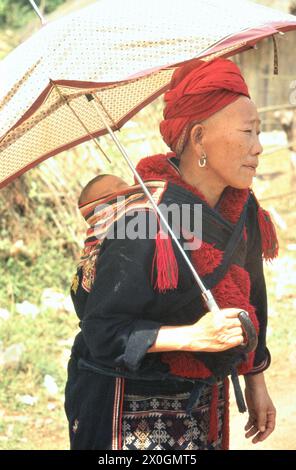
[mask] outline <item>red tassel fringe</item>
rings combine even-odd
[[[152,268],[152,278],[154,273],[155,264],[156,262],[156,268],[157,274],[156,281],[154,285],[154,289],[158,289],[161,293],[171,289],[176,289],[178,284],[178,267],[173,248],[171,239],[169,235],[164,233],[161,226],[156,236],[156,244],[155,251],[153,259]]]
[[[212,389],[212,396],[210,412],[210,421],[208,437],[208,443],[214,442],[218,440],[218,429],[219,425],[218,420],[218,387],[216,383]],[[223,417],[222,440],[222,450],[229,450],[229,388],[229,382],[228,378],[226,378],[223,385],[224,387],[224,413]]]
[[[258,209],[257,216],[260,229],[262,244],[262,251],[264,259],[269,260],[269,261],[277,256],[278,256],[279,246],[275,228],[269,213],[261,207],[259,205]]]

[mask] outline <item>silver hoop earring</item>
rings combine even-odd
[[[200,158],[198,162],[199,166],[200,167],[202,168],[206,166],[206,162],[207,158],[206,154],[204,153],[202,157]]]

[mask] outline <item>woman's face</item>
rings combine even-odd
[[[232,103],[208,119],[203,122],[202,146],[207,156],[207,172],[210,172],[212,177],[218,178],[219,182],[226,186],[230,186],[240,189],[248,188],[252,183],[253,178],[256,174],[256,169],[258,165],[258,158],[263,149],[259,140],[259,135],[260,131],[259,126],[260,122],[255,104],[249,98],[242,96]]]

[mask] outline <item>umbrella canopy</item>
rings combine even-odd
[[[7,56],[0,64],[0,188],[41,161],[60,152],[92,138],[107,133],[106,126],[85,96],[88,92],[96,97],[108,112],[110,128],[117,129],[138,111],[166,90],[176,65],[197,57],[208,59],[217,56],[228,56],[250,47],[263,38],[296,28],[296,17],[269,8],[242,0],[223,2],[216,0],[141,0],[127,0],[123,2],[115,0],[101,0],[86,8],[47,25]]]

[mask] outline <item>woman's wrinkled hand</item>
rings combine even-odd
[[[253,437],[252,442],[254,444],[264,441],[274,430],[276,421],[276,410],[266,388],[263,373],[252,376],[245,377],[246,384],[245,395],[247,405],[249,414],[249,418],[245,428],[246,433],[244,437],[249,438]]]
[[[190,326],[189,344],[186,349],[192,351],[221,352],[242,344],[244,341],[243,330],[238,316],[242,309],[231,308],[223,309],[217,312],[209,312],[202,317],[198,322]]]

